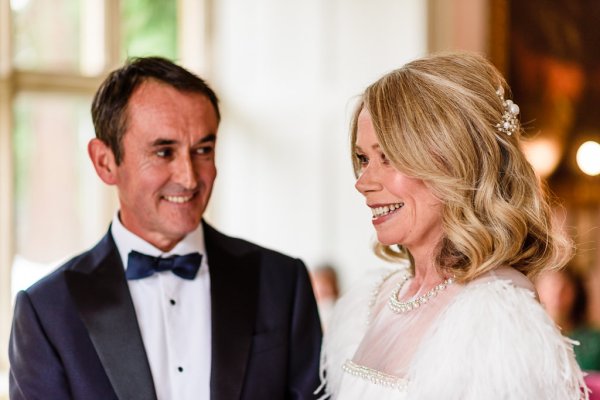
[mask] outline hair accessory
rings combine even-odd
[[[510,136],[511,135],[518,130],[519,125],[519,121],[517,117],[520,111],[519,106],[510,99],[504,100],[504,90],[501,86],[496,92],[496,93],[501,100],[503,104],[505,111],[502,116],[501,121],[497,124],[495,126],[498,131],[506,134]]]

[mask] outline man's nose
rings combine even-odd
[[[178,158],[175,162],[173,177],[174,181],[186,189],[195,189],[197,186],[197,178],[192,157],[189,155]]]

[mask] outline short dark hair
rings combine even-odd
[[[182,67],[165,58],[159,57],[141,57],[131,59],[122,67],[111,72],[98,89],[93,99],[91,111],[96,137],[109,146],[114,154],[117,165],[122,161],[123,154],[122,149],[122,140],[127,128],[127,116],[126,111],[129,100],[135,90],[145,81],[149,79],[154,79],[167,84],[181,91],[196,93],[206,96],[213,106],[218,120],[220,122],[220,114],[217,96],[204,80]]]

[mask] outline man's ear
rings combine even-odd
[[[93,138],[88,144],[88,153],[97,174],[103,182],[109,185],[115,185],[117,182],[117,173],[116,175],[117,166],[114,155],[110,147],[98,138]]]

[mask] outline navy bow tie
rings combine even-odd
[[[135,251],[131,251],[128,256],[128,265],[126,271],[126,278],[129,280],[142,279],[150,276],[156,272],[171,271],[178,276],[184,279],[193,280],[195,277],[200,266],[202,255],[196,252],[181,256],[172,256],[165,258],[149,256]]]

